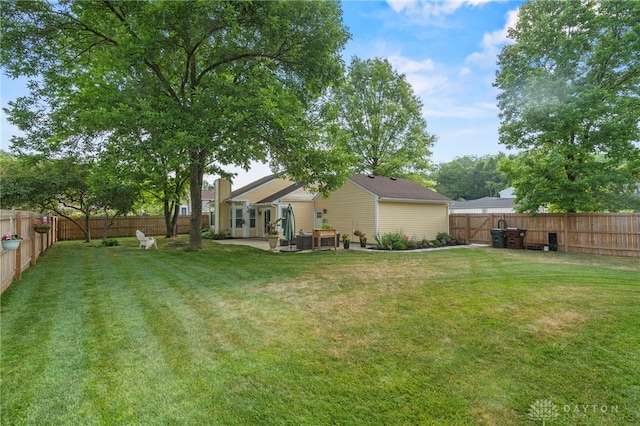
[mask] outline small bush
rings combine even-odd
[[[455,237],[445,232],[441,232],[437,234],[436,239],[440,241],[443,245],[454,245],[458,244],[458,242]]]
[[[454,237],[447,233],[443,232],[437,234],[436,239],[430,240],[425,239],[417,240],[406,235],[401,232],[394,232],[392,233],[387,233],[382,235],[378,234],[374,234],[375,244],[373,248],[381,250],[408,250],[430,248],[440,247],[459,244],[457,240]]]
[[[117,239],[103,239],[102,241],[102,245],[107,247],[118,246],[119,244]]]
[[[215,232],[211,230],[207,230],[202,233],[202,238],[204,239],[208,239],[219,240],[228,238],[228,235],[224,232],[215,233]]]

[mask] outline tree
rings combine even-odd
[[[543,0],[527,3],[521,7],[517,26],[508,31],[515,43],[504,47],[498,59],[499,68],[495,84],[500,91],[498,98],[501,119],[500,142],[508,147],[523,149],[523,154],[512,160],[505,160],[503,170],[512,178],[520,211],[536,211],[541,205],[551,210],[568,212],[614,210],[619,206],[610,200],[618,200],[628,195],[640,177],[639,170],[640,74],[640,2],[586,0],[582,1],[560,2]]]
[[[2,208],[23,208],[55,213],[60,216],[70,219],[85,235],[85,241],[91,242],[89,220],[92,215],[99,212],[111,218],[130,212],[139,194],[137,185],[115,174],[113,168],[106,161],[97,165],[77,158],[51,159],[36,155],[19,158],[7,157],[0,158],[0,179],[2,183]]]
[[[10,75],[39,76],[41,85],[32,84],[33,93],[50,96],[48,120],[56,123],[55,131],[32,135],[52,144],[77,146],[79,137],[87,144],[113,142],[131,128],[132,117],[146,129],[162,129],[163,139],[175,143],[177,155],[186,155],[189,174],[189,188],[193,206],[190,229],[190,244],[193,249],[201,248],[201,191],[203,176],[208,167],[221,170],[230,165],[248,167],[251,161],[270,161],[276,171],[306,185],[316,184],[319,191],[325,192],[342,184],[345,173],[327,172],[331,156],[308,130],[306,107],[325,87],[341,75],[342,63],[339,52],[349,36],[341,21],[341,11],[336,1],[315,2],[105,1],[15,2],[2,8],[3,28],[2,64]],[[28,109],[18,107],[18,101],[9,115],[19,121]]]
[[[362,60],[353,58],[344,82],[330,94],[326,110],[333,114],[334,120],[329,134],[345,152],[350,153],[353,172],[385,176],[409,177],[422,174],[429,169],[430,148],[437,138],[427,132],[427,124],[422,115],[422,104],[403,75],[396,73],[389,62],[383,59]]]
[[[498,162],[506,155],[497,153],[497,155],[480,157],[470,156],[459,157],[450,162],[441,164],[437,168],[433,176],[436,183],[436,191],[455,200],[471,200],[489,196],[497,197],[499,192],[510,185],[509,179],[498,169]]]

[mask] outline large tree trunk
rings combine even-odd
[[[177,224],[179,216],[180,209],[180,205],[178,203],[174,203],[173,206],[173,214],[171,218],[171,227],[173,235],[173,236],[177,236],[178,235]]]
[[[91,238],[90,221],[90,213],[86,213],[88,214],[85,214],[85,242],[91,242]]]
[[[194,250],[198,250],[202,248],[201,222],[202,214],[202,201],[201,196],[204,171],[204,160],[206,156],[206,152],[203,150],[199,151],[190,151],[190,158],[191,162],[190,167],[190,189],[191,209],[190,232],[190,248]]]
[[[163,211],[165,224],[166,234],[166,238],[170,238],[174,236],[171,213],[172,213],[170,208],[169,201],[165,199],[163,203]]]

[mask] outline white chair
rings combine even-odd
[[[158,250],[157,245],[155,238],[145,236],[144,233],[137,229],[136,234],[136,235],[139,241],[139,248],[145,247],[143,248],[148,249],[153,246]]]

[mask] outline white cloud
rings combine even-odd
[[[518,18],[518,9],[507,12],[506,21],[504,28],[484,34],[480,45],[483,49],[479,52],[474,52],[468,56],[465,61],[466,64],[474,64],[483,67],[491,67],[495,66],[497,56],[502,46],[510,42],[507,35],[508,33],[508,29],[516,25]]]
[[[496,115],[495,108],[490,109],[481,104],[477,104],[472,106],[465,106],[452,104],[446,100],[435,99],[424,107],[423,112],[428,121],[430,117],[442,117],[457,118],[472,119],[493,117]]]
[[[393,66],[396,71],[402,74],[409,74],[418,72],[423,71],[433,71],[435,67],[434,61],[429,58],[421,61],[416,61],[416,60],[398,55],[392,55],[387,58]]]
[[[448,84],[448,80],[447,76],[436,71],[436,66],[433,60],[429,59],[421,60],[416,60],[397,54],[386,56],[394,70],[400,74],[404,74],[408,82],[417,96],[426,96],[440,90]]]
[[[475,89],[480,89],[477,78],[474,79],[470,68],[464,67],[456,74],[455,70],[442,64],[438,64],[431,59],[417,60],[396,53],[388,55],[379,55],[387,58],[395,71],[404,74],[415,95],[419,97],[423,104],[423,114],[428,122],[434,117],[442,117],[471,119],[492,117],[496,117],[496,106],[487,102],[481,102],[478,98],[479,94]]]
[[[465,77],[466,77],[472,74],[472,72],[470,68],[468,67],[462,67],[457,75],[462,78]]]
[[[473,7],[495,1],[506,1],[504,0],[386,0],[390,7],[397,13],[404,13],[407,15],[419,15],[425,17],[437,16],[449,14],[464,6],[469,6]]]

